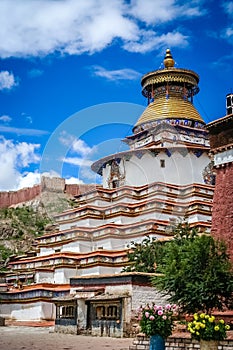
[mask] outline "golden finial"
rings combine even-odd
[[[164,61],[164,64],[165,68],[169,68],[174,67],[175,61],[174,61],[169,48],[168,50],[167,48],[166,53],[163,63]]]

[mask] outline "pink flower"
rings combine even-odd
[[[168,318],[166,317],[168,316],[164,315],[161,317],[165,320]]]
[[[149,318],[149,312],[145,312],[145,317],[148,318]]]
[[[158,310],[162,310],[163,308],[161,305],[157,307]]]
[[[163,311],[162,310],[158,310],[158,315],[161,316],[163,315]]]
[[[152,322],[155,318],[152,314],[149,318]]]
[[[165,307],[166,310],[170,310],[171,309],[171,305],[169,304],[168,303]]]
[[[157,311],[158,307],[157,305],[154,305],[153,309],[154,307],[154,311]]]

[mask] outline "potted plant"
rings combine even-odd
[[[144,308],[141,306],[138,310],[138,318],[141,330],[146,336],[150,337],[150,350],[165,350],[165,339],[172,334],[172,330],[174,325],[174,313],[176,313],[177,309],[176,305],[172,305],[168,304],[164,306],[152,304],[152,305],[147,304]]]
[[[230,326],[226,324],[224,319],[216,320],[214,316],[204,313],[194,313],[192,322],[188,322],[187,328],[191,335],[192,339],[196,339],[196,340],[200,341],[200,346],[201,350],[205,350],[210,349],[214,350],[218,348],[218,341],[223,340],[227,337],[226,331],[230,329]]]

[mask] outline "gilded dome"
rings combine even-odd
[[[199,83],[199,76],[194,71],[186,69],[174,67],[175,62],[169,49],[168,48],[163,62],[165,67],[148,73],[143,76],[141,81],[142,89],[142,94],[148,99],[148,106],[135,125],[134,129],[137,133],[137,126],[148,124],[155,121],[163,120],[180,119],[192,122],[196,122],[201,124],[205,124],[201,116],[193,105],[193,96],[199,92],[198,81]]]
[[[164,96],[159,96],[154,102],[150,103],[140,117],[135,126],[141,125],[149,122],[164,119],[186,119],[196,121],[204,124],[204,122],[200,115],[196,109],[190,101],[179,98],[175,96],[170,96],[168,99]]]

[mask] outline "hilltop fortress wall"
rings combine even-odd
[[[73,196],[81,194],[85,192],[94,188],[95,184],[65,184],[65,179],[56,177],[51,178],[42,176],[41,183],[32,187],[26,188],[21,189],[17,191],[6,191],[0,192],[0,208],[4,208],[8,207],[33,200],[43,192],[48,192],[65,193],[68,195]]]

